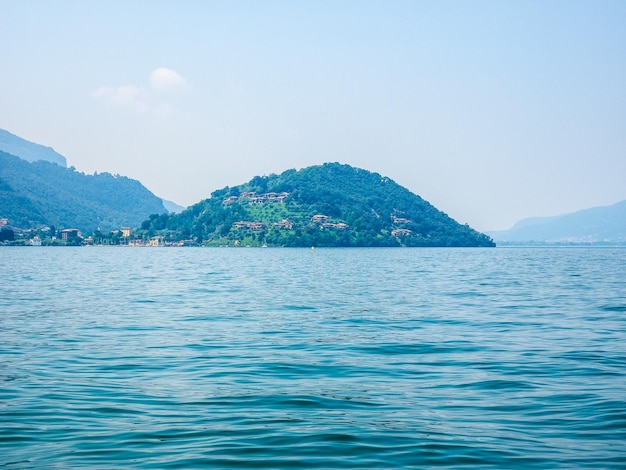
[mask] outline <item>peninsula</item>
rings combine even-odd
[[[417,195],[380,174],[338,163],[328,163],[299,170],[291,169],[278,175],[258,176],[244,184],[215,191],[210,197],[177,214],[152,214],[135,234],[146,239],[157,237],[165,244],[182,244],[212,246],[365,247],[429,246],[434,247],[485,247],[496,246],[491,238],[457,222]]]

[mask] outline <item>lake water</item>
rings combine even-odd
[[[626,468],[626,248],[373,249],[151,248],[22,248],[0,247],[0,467],[15,468],[458,468]]]

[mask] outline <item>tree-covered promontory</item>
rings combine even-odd
[[[138,181],[123,176],[104,173],[89,175],[46,161],[29,162],[16,156],[0,151],[0,219],[7,219],[10,225],[26,229],[44,226],[54,226],[62,228],[74,228],[89,233],[99,228],[105,231],[118,229],[122,226],[135,227],[151,213],[165,211],[162,200],[153,194]]]
[[[432,246],[446,247],[495,246],[489,237],[455,221],[423,199],[388,178],[372,172],[337,163],[327,163],[298,170],[291,169],[278,175],[258,176],[244,184],[215,191],[210,198],[196,204],[179,214],[154,214],[142,224],[141,231],[148,237],[162,237],[167,242],[222,246],[283,246],[296,247],[319,246],[363,247]]]

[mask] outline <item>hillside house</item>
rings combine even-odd
[[[237,229],[247,229],[253,231],[261,231],[265,229],[266,228],[266,224],[262,222],[237,221],[232,224],[232,228]]]
[[[413,233],[411,230],[407,229],[396,229],[391,232],[391,235],[395,237],[404,236],[408,236],[412,234]]]
[[[223,200],[223,204],[226,205],[230,205],[236,202],[238,198],[237,196],[229,196],[229,197]]]
[[[316,214],[311,217],[311,221],[314,223],[324,223],[329,221],[330,219],[330,217],[326,215],[320,214]]]
[[[341,230],[345,230],[349,227],[348,224],[342,223],[332,223],[328,222],[326,223],[322,223],[320,227],[322,229],[330,229]]]
[[[407,224],[411,222],[409,219],[405,218],[392,216],[392,220],[394,224],[399,225]]]
[[[264,230],[266,226],[265,223],[259,222],[252,222],[250,223],[249,223],[247,228],[252,231],[260,231]]]
[[[273,224],[273,227],[277,229],[285,229],[290,230],[293,228],[293,224],[290,220],[286,219],[284,219],[280,221]]]
[[[62,240],[66,241],[71,239],[78,238],[80,235],[78,229],[65,229],[61,231],[62,235]]]
[[[157,247],[164,246],[164,237],[162,236],[155,236],[151,238],[149,242],[149,246],[153,247]]]

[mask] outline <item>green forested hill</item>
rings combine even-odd
[[[57,228],[77,228],[88,233],[99,227],[103,230],[118,229],[122,226],[138,226],[149,214],[165,212],[162,201],[136,180],[104,173],[88,175],[45,161],[28,162],[12,155],[0,151],[0,218],[7,218],[10,225],[22,228],[31,228],[43,225],[53,225]]]
[[[142,229],[147,236],[161,235],[170,241],[186,240],[207,245],[330,246],[494,246],[491,239],[465,225],[461,225],[418,196],[389,179],[376,173],[336,163],[328,163],[299,170],[288,170],[279,175],[256,177],[246,184],[216,191],[209,198],[176,215],[153,215],[142,224]]]

